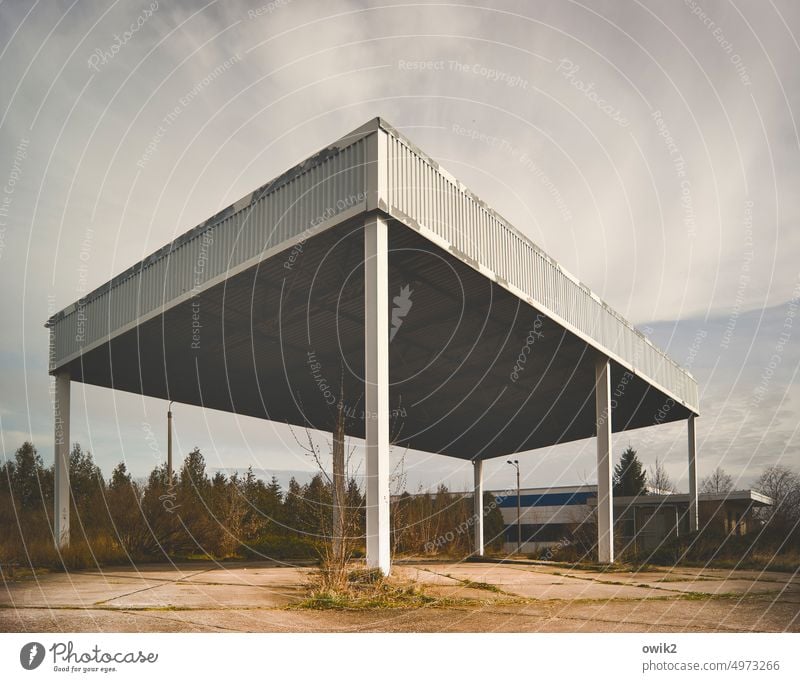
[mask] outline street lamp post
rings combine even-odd
[[[516,470],[517,500],[517,553],[521,554],[521,536],[522,538],[521,529],[521,511],[520,488],[520,472],[518,460],[507,460],[507,464],[512,464]]]
[[[168,488],[172,487],[173,466],[172,453],[172,415],[171,406],[174,401],[170,401],[167,414],[167,458]]]

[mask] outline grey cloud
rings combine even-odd
[[[108,48],[148,3],[119,3],[93,27],[107,5],[80,2],[45,42],[68,3],[39,3],[9,44],[27,9],[21,2],[0,5],[0,61],[15,98],[5,100],[0,138],[0,188],[21,139],[31,140],[14,194],[0,252],[2,298],[3,428],[15,440],[28,430],[46,434],[50,418],[42,356],[47,344],[42,323],[53,306],[60,308],[326,143],[378,113],[386,117],[636,324],[656,320],[653,336],[683,363],[699,324],[710,332],[692,368],[705,391],[706,447],[733,467],[750,473],[779,450],[796,456],[797,393],[790,383],[798,361],[795,337],[757,410],[746,407],[772,353],[782,311],[798,285],[800,150],[794,123],[800,89],[795,35],[800,25],[800,8],[787,1],[766,9],[760,2],[703,2],[702,7],[716,28],[710,29],[683,3],[494,3],[491,9],[434,6],[386,7],[360,2],[308,3],[297,0],[253,18],[248,13],[266,2],[218,3],[190,18],[198,4],[166,2],[98,73],[86,63],[94,50]],[[121,398],[116,415],[101,410],[102,392],[89,388],[84,408],[109,463],[122,454],[121,432],[138,444],[135,424],[143,418],[133,401]],[[538,455],[536,475],[556,479],[592,471],[592,447],[576,444]],[[218,441],[218,449],[237,453],[235,467],[251,456],[246,444],[263,442],[259,424],[243,423],[242,434]],[[681,472],[682,431],[667,426],[649,442]],[[183,106],[179,100],[237,53],[240,59]],[[176,106],[180,116],[159,138],[143,168],[137,165]],[[659,109],[679,151],[672,155],[652,114]],[[443,61],[443,69],[402,69],[399,61]],[[508,142],[495,147],[457,132],[470,129]],[[598,98],[623,114],[630,124],[623,128],[598,106]],[[280,428],[268,437],[273,451],[292,447]],[[745,222],[745,201],[753,201],[752,254]],[[735,327],[728,349],[718,345],[734,313]],[[681,203],[683,178],[690,182],[690,215]],[[140,410],[161,415],[162,404],[145,399]],[[579,67],[570,79],[558,67],[562,58]],[[675,155],[686,161],[685,179],[676,170]],[[204,417],[191,411],[198,429]],[[90,254],[81,272],[82,250]]]

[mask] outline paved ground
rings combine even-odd
[[[0,585],[0,631],[405,631],[428,632],[463,631],[625,632],[634,631],[800,631],[800,575],[772,572],[679,568],[634,573],[573,570],[527,562],[481,563],[406,562],[395,565],[394,579],[418,583],[426,593],[442,600],[424,608],[326,611],[291,608],[304,597],[311,569],[257,563],[217,565],[192,563],[174,567],[159,565],[74,572],[20,579]]]

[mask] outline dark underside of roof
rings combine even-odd
[[[346,408],[348,434],[363,438],[364,297],[363,216],[325,232],[171,308],[72,361],[69,367],[73,380],[226,411],[330,431],[336,414],[334,405],[341,392]],[[495,457],[595,435],[594,383],[596,350],[483,275],[406,226],[389,221],[390,379],[391,431],[397,445],[469,459]],[[647,382],[612,362],[613,431],[619,431],[687,418],[690,413]]]

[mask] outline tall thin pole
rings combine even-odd
[[[613,403],[611,399],[611,371],[609,359],[605,356],[599,356],[595,366],[595,414],[597,458],[597,519],[598,559],[599,563],[610,564],[614,562],[613,489],[612,480],[612,457],[611,453],[612,435]]]
[[[521,530],[521,507],[520,484],[520,476],[519,465],[515,461],[516,467],[517,493],[517,532],[518,538],[517,547],[518,554],[521,554],[521,541],[522,537]]]
[[[62,369],[55,374],[54,412],[54,503],[54,538],[56,547],[60,549],[69,545],[70,539],[70,490],[69,471],[70,449],[70,393],[71,377],[68,369]]]
[[[473,508],[475,521],[474,530],[474,548],[475,556],[483,557],[484,553],[484,522],[483,493],[482,460],[477,459],[473,461],[474,471]]]
[[[333,433],[332,463],[333,487],[332,559],[336,562],[345,562],[345,547],[344,542],[345,530],[345,502],[346,498],[345,485],[345,423],[343,390],[341,388],[337,410],[337,415]]]
[[[172,487],[173,470],[172,447],[172,417],[171,406],[174,401],[170,401],[168,408],[167,419],[167,463],[168,483],[168,487]]]
[[[518,460],[507,460],[507,463],[514,466],[516,470],[517,498],[517,553],[521,554],[521,540],[522,536],[521,529],[521,510],[520,487],[520,472]]]
[[[689,517],[689,533],[698,531],[699,526],[698,511],[698,497],[696,467],[696,447],[695,416],[693,413],[688,420],[688,457],[689,479],[689,503],[688,507]]]

